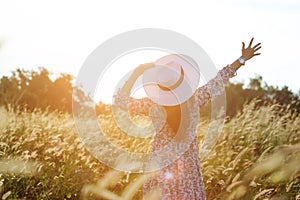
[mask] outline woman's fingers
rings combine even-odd
[[[246,43],[242,42],[242,50],[246,49],[245,48],[245,44]]]
[[[253,48],[255,49],[257,47],[261,45],[261,43],[256,44]]]
[[[250,42],[248,48],[251,48],[254,38],[255,37],[253,37]]]
[[[143,69],[144,71],[151,68],[155,66],[155,63],[153,62],[149,62],[151,63],[145,63],[140,65]]]
[[[254,50],[255,52],[259,50],[260,48],[261,50],[261,46],[257,47],[259,48],[254,48]]]

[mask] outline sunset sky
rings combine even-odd
[[[208,1],[196,0],[187,1],[161,0],[144,1],[136,0],[118,1],[114,0],[108,1],[35,1],[31,0],[23,1],[9,0],[11,1],[0,1],[0,76],[7,75],[16,68],[33,69],[42,66],[57,74],[61,72],[70,73],[76,76],[83,62],[92,51],[103,42],[112,37],[123,32],[141,28],[157,28],[168,29],[183,34],[198,43],[210,56],[218,69],[235,60],[241,55],[241,41],[247,42],[254,36],[256,42],[261,42],[263,46],[261,50],[262,55],[248,62],[245,67],[238,71],[238,76],[232,80],[246,82],[256,74],[262,75],[267,84],[282,86],[287,85],[296,93],[300,88],[300,66],[299,62],[300,46],[300,28],[299,24],[300,16],[300,1],[294,0],[212,0]],[[115,72],[117,77],[141,63],[152,61],[160,56],[163,52],[152,52],[151,56],[132,56],[122,60],[115,69],[122,69]],[[106,101],[110,97],[98,97]]]

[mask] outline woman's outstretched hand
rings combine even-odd
[[[262,53],[256,53],[261,47],[261,43],[259,43],[255,45],[252,47],[251,48],[254,38],[252,38],[247,48],[245,48],[245,44],[246,43],[242,42],[242,58],[245,58],[243,59],[248,60],[255,56],[257,56],[261,54]]]
[[[246,43],[242,42],[242,56],[238,59],[234,61],[231,65],[236,71],[243,65],[245,64],[245,60],[246,61],[252,58],[252,57],[260,55],[262,53],[257,53],[258,50],[261,49],[261,43],[258,43],[256,44],[252,47],[253,42],[254,38],[252,38],[248,46],[245,49],[245,44]]]

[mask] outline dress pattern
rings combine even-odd
[[[182,127],[181,131],[183,131],[187,142],[178,145],[178,143],[172,143],[175,134],[172,129],[162,118],[163,113],[159,106],[153,106],[156,104],[148,98],[134,99],[127,94],[120,88],[115,98],[115,105],[125,109],[134,114],[140,114],[151,115],[153,124],[156,132],[153,143],[153,148],[149,158],[149,167],[154,159],[156,166],[160,166],[160,170],[145,183],[143,189],[144,196],[146,196],[154,190],[158,190],[160,195],[160,199],[165,200],[205,200],[206,196],[202,173],[202,168],[199,155],[198,142],[196,132],[199,114],[199,108],[215,97],[223,93],[224,89],[230,78],[236,75],[235,69],[229,65],[219,71],[215,77],[206,84],[196,90],[193,96],[185,103],[184,103],[188,111],[182,120]]]

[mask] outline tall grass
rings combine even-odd
[[[12,169],[15,164],[11,163],[11,167],[6,167],[0,166],[0,194],[11,192],[9,198],[15,199],[19,198],[34,199],[54,199],[75,198],[79,197],[82,185],[94,182],[102,177],[105,167],[95,159],[87,152],[77,136],[75,127],[71,116],[57,112],[43,112],[36,110],[33,112],[22,112],[7,110],[1,108],[0,113],[2,121],[0,129],[0,160],[7,163],[16,161],[23,161],[22,165],[27,166],[31,163],[31,173],[21,173],[16,174]]]
[[[109,169],[91,156],[86,150],[78,138],[72,117],[67,114],[56,112],[42,112],[38,110],[31,112],[21,112],[0,108],[0,196],[4,199],[15,199],[19,198],[34,199],[91,199],[142,199],[141,186],[145,180],[145,176],[138,174],[127,174]],[[254,101],[245,106],[241,113],[227,122],[217,143],[211,152],[206,156],[202,160],[204,178],[208,199],[293,199],[300,198],[300,140],[300,117],[276,104],[263,106],[258,109]],[[150,151],[152,138],[142,139],[127,136],[117,128],[111,115],[99,116],[99,123],[104,126],[105,134],[116,144],[130,151],[146,153]],[[209,126],[209,122],[201,121],[197,129],[200,137],[199,146],[201,148],[202,141]],[[135,119],[143,124],[149,121],[138,115]]]
[[[207,159],[203,161],[204,173],[208,195],[208,199],[224,199],[225,197],[229,199],[254,199],[259,194],[256,199],[275,199],[275,197],[281,199],[293,199],[300,194],[300,166],[294,163],[300,163],[299,153],[300,135],[300,116],[276,104],[257,108],[257,101],[253,101],[249,104],[244,106],[243,111],[236,117],[230,120],[224,127],[223,132],[216,146]],[[288,172],[280,174],[282,177],[277,176],[282,172]],[[291,165],[296,167],[286,168]]]

